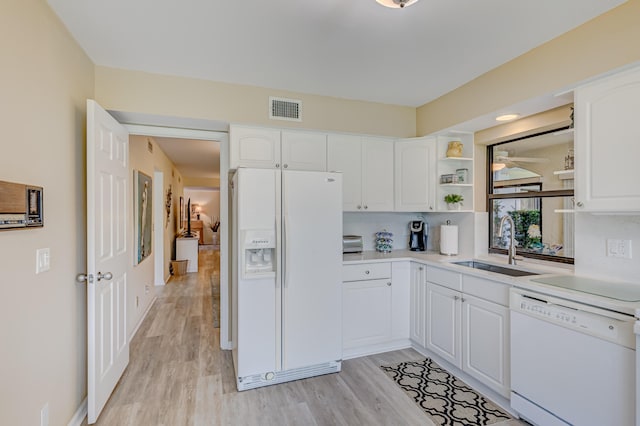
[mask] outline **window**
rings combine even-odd
[[[489,161],[488,173],[489,249],[491,253],[506,253],[513,232],[516,243],[517,254],[521,256],[569,263],[573,263],[574,252],[573,179],[573,129],[564,128],[503,142],[488,146],[487,157]],[[498,237],[500,221],[506,215],[511,216],[515,224],[513,230],[506,223],[502,237]]]

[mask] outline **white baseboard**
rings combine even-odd
[[[70,421],[69,421],[67,426],[81,426],[84,420],[87,415],[87,398],[85,398],[81,403],[77,410],[74,414]]]
[[[136,326],[133,330],[129,338],[129,343],[131,342],[133,338],[136,334],[142,323],[145,319],[151,308],[153,306],[157,299],[155,296],[143,314]]]

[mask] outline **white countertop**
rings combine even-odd
[[[472,260],[477,260],[510,268],[504,256],[489,256],[476,258],[469,256],[450,256],[442,255],[437,252],[415,252],[407,250],[399,250],[389,253],[381,253],[373,251],[367,251],[360,253],[343,254],[343,264],[371,263],[401,261],[413,261],[432,266],[441,267],[468,275],[476,276],[496,281],[512,286],[542,293],[631,315],[640,315],[640,302],[627,302],[547,284],[531,281],[537,279],[562,275],[572,275],[576,281],[582,277],[574,275],[573,268],[523,261],[519,261],[516,269],[535,272],[539,275],[515,277],[454,264],[452,262]],[[637,286],[640,293],[640,283],[622,283],[632,286]]]

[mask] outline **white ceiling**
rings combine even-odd
[[[422,105],[500,65],[624,2],[617,0],[423,0],[405,9],[387,9],[373,0],[113,0],[47,0],[93,61],[98,65],[250,85],[344,98],[411,106]]]
[[[201,140],[181,139],[161,137],[153,137],[153,139],[172,161],[183,177],[200,178],[219,178],[220,170],[220,146],[219,142],[213,141]]]

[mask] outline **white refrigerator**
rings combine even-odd
[[[340,371],[342,354],[341,318],[342,218],[342,177],[340,173],[238,168],[232,180],[233,231],[232,320],[233,355],[238,391]]]

